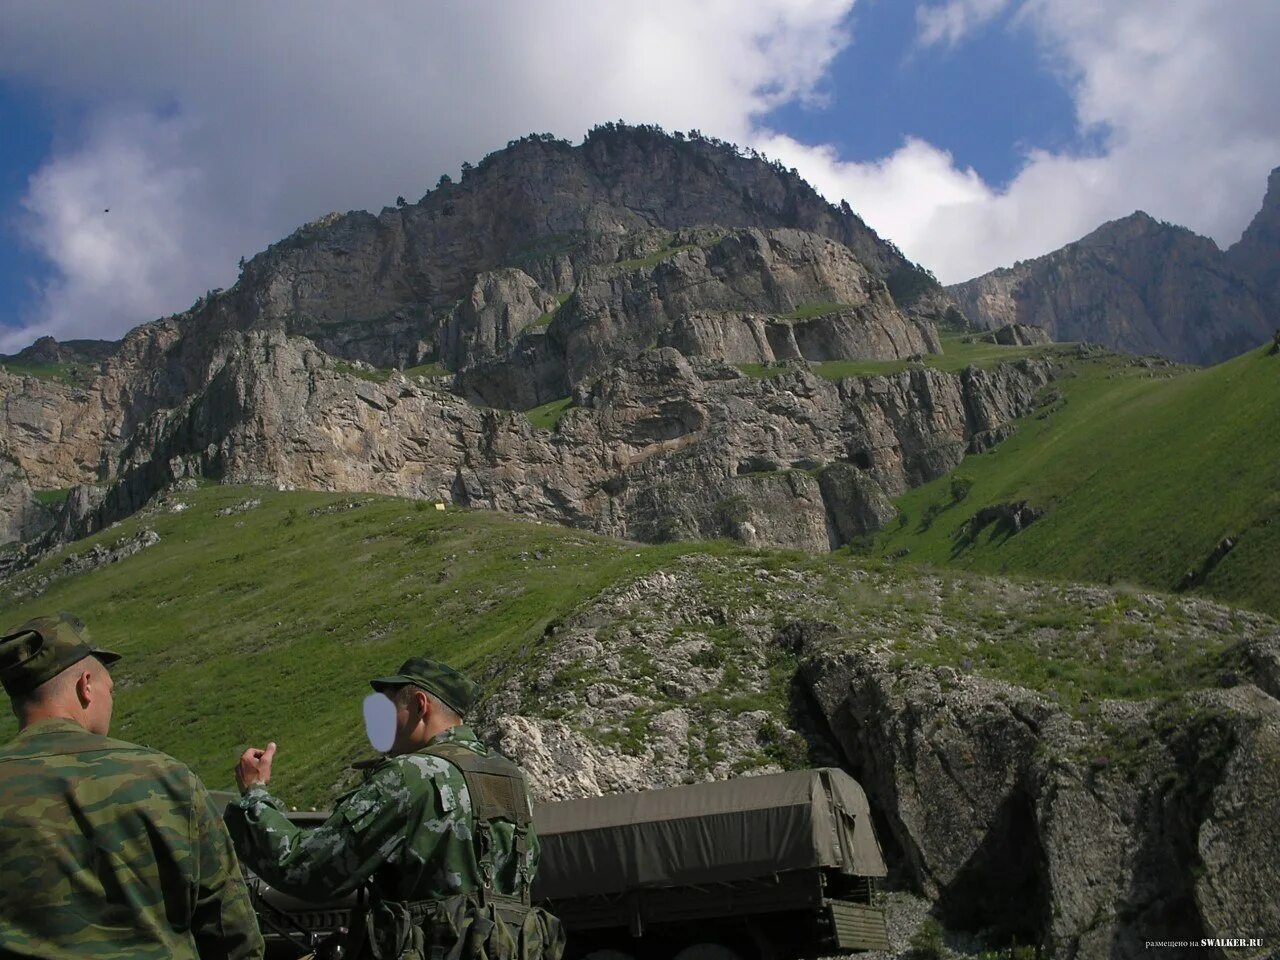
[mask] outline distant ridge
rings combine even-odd
[[[1058,341],[1085,340],[1134,354],[1156,353],[1184,362],[1211,364],[1234,357],[1267,339],[1280,323],[1280,172],[1273,171],[1263,207],[1240,241],[1224,253],[1212,241],[1182,227],[1160,222],[1141,211],[1105,224],[1083,238],[1049,254],[947,288],[971,321],[980,327],[992,328],[1015,322],[1042,326]]]

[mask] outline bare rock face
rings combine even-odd
[[[1240,240],[1227,251],[1226,257],[1231,266],[1239,273],[1250,278],[1262,293],[1270,298],[1273,307],[1280,307],[1280,166],[1271,172],[1262,207],[1244,232]],[[1280,318],[1274,324],[1280,328]]]
[[[552,432],[534,428],[522,414],[478,408],[427,380],[392,376],[383,383],[355,376],[305,340],[257,332],[225,340],[206,388],[141,424],[123,450],[111,487],[84,511],[81,533],[130,513],[175,479],[199,475],[316,489],[382,492],[528,514],[621,536],[650,540],[727,535],[755,544],[778,544],[825,552],[890,512],[886,497],[942,474],[960,462],[975,435],[1029,411],[1052,373],[1045,363],[1022,361],[990,371],[970,369],[957,376],[921,367],[891,377],[829,382],[803,369],[766,379],[753,379],[718,361],[686,357],[670,348],[651,351],[605,372]],[[823,483],[822,471],[843,464],[849,469]],[[853,487],[849,468],[865,474]]]
[[[1044,942],[1052,956],[1138,957],[1156,929],[1162,939],[1198,940],[1206,936],[1252,937],[1270,944],[1280,932],[1269,894],[1276,884],[1280,704],[1254,685],[1189,693],[1173,703],[1103,701],[1095,728],[1074,720],[1058,705],[1028,690],[943,668],[901,667],[885,653],[870,651],[825,652],[817,645],[808,649],[805,673],[861,783],[884,809],[899,868],[935,902],[945,923],[960,928],[998,930],[1023,942]],[[1246,954],[1262,958],[1264,947]]]
[[[0,543],[29,542],[36,540],[52,527],[54,518],[52,513],[37,500],[25,476],[17,466],[11,462],[0,459]]]
[[[1224,255],[1211,240],[1139,213],[1104,225],[1086,237],[1055,252],[948,288],[970,319],[980,327],[995,329],[1014,324],[1040,326],[1056,341],[1090,341],[1135,354],[1157,353],[1184,362],[1215,364],[1261,344],[1275,327],[1272,301],[1255,277],[1267,276],[1269,219],[1260,213],[1257,227],[1237,253]]]
[[[660,345],[674,347],[687,355],[718,357],[732,364],[771,364],[793,359],[802,359],[815,362],[856,357],[865,359],[888,360],[941,351],[934,328],[919,321],[902,322],[899,316],[878,317],[874,314],[844,309],[833,309],[821,316],[803,319],[784,319],[774,316],[745,313],[695,313],[678,319],[658,337]]]
[[[3,449],[27,477],[35,478],[39,488],[56,489],[94,480],[109,430],[104,388],[97,385],[87,389],[29,376],[17,376],[0,371],[0,413],[4,442]]]
[[[885,528],[899,513],[882,486],[869,477],[864,471],[849,463],[837,463],[820,472],[818,479],[824,500],[828,507],[828,515],[840,542],[851,542],[862,536]]]
[[[648,258],[584,267],[575,272],[577,285],[543,330],[532,330],[509,348],[507,356],[460,369],[459,380],[463,393],[489,405],[528,408],[566,395],[610,366],[657,344],[674,346],[687,355],[709,356],[736,363],[765,363],[796,358],[819,361],[842,358],[897,359],[941,350],[932,323],[907,317],[896,307],[885,282],[860,263],[845,246],[820,236],[793,229],[731,231],[704,247],[681,241],[703,239],[696,233],[673,235],[669,246]]]
[[[439,331],[437,353],[442,362],[455,369],[506,352],[507,347],[528,327],[557,306],[556,299],[541,289],[533,279],[517,268],[484,272],[478,276],[470,294],[449,315]]]

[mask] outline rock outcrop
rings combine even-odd
[[[1041,328],[1016,322],[1004,325],[990,332],[982,339],[993,343],[1012,346],[1030,346],[1048,343],[1052,342],[1048,333]]]
[[[1089,341],[1134,354],[1160,354],[1179,361],[1208,364],[1228,359],[1262,343],[1276,327],[1275,312],[1280,304],[1276,208],[1275,173],[1267,204],[1239,243],[1225,254],[1210,240],[1179,227],[1159,222],[1141,212],[1103,225],[1084,238],[1050,254],[948,288],[972,323],[993,330],[1013,324],[1041,326],[1055,341]]]
[[[1262,206],[1238,242],[1228,249],[1226,256],[1228,263],[1240,274],[1249,277],[1262,292],[1269,297],[1276,313],[1280,313],[1280,166],[1271,172]],[[1280,318],[1273,313],[1274,325],[1280,329]]]
[[[1205,936],[1250,937],[1273,943],[1280,929],[1269,905],[1280,841],[1272,826],[1280,815],[1280,703],[1253,685],[1190,693],[1172,703],[1103,701],[1093,727],[1071,718],[1061,707],[1022,688],[946,670],[892,666],[884,653],[814,653],[805,673],[862,785],[881,803],[900,858],[897,863],[932,900],[949,927],[1001,930],[1009,938],[1046,945],[1053,956],[1139,956],[1156,929],[1160,939],[1198,941]]]
[[[506,352],[522,332],[558,306],[556,298],[542,290],[536,282],[521,270],[511,268],[482,273],[477,278],[469,297],[463,299],[448,316],[439,330],[437,355],[451,369],[457,369]]]
[[[1267,618],[1196,600],[1116,592],[1103,588],[922,576],[917,573],[695,556],[612,589],[549,631],[521,661],[496,665],[480,724],[529,770],[538,796],[557,798],[677,784],[834,761],[848,768],[867,791],[894,886],[925,895],[946,927],[991,945],[1031,944],[1051,958],[1139,957],[1149,939],[1258,938],[1265,947],[1240,951],[1170,951],[1170,956],[1244,956],[1260,960],[1280,933],[1273,904],[1280,860],[1280,702],[1276,700],[1280,626]]]

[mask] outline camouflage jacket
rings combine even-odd
[[[473,820],[470,799],[462,773],[449,761],[422,752],[392,757],[370,771],[363,785],[341,798],[326,823],[303,832],[285,816],[285,807],[262,787],[254,787],[227,808],[227,819],[236,848],[244,862],[267,882],[286,893],[305,899],[322,900],[341,897],[368,883],[375,898],[396,901],[437,900],[478,889],[482,882],[472,832]],[[494,887],[497,893],[518,893],[514,825],[499,821],[493,824],[495,872]],[[431,744],[450,740],[486,757],[490,750],[468,726],[457,726],[437,736]],[[539,847],[535,833],[529,829],[526,872],[531,878],[537,865]]]
[[[186,766],[157,751],[90,733],[68,720],[44,720],[27,727],[0,754],[0,956],[48,958],[261,958],[263,942],[242,876],[225,829],[202,784]]]

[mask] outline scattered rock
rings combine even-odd
[[[1002,325],[981,338],[985,342],[1011,346],[1031,346],[1051,343],[1052,339],[1047,331],[1038,326],[1024,323],[1015,322]]]
[[[96,543],[86,551],[67,555],[60,564],[44,573],[15,576],[7,586],[10,597],[15,600],[42,595],[55,581],[66,577],[120,562],[160,542],[160,537],[153,529],[145,529],[132,536],[119,539],[112,544]]]
[[[962,539],[971,543],[987,527],[995,523],[995,533],[1007,538],[1016,534],[1044,516],[1046,512],[1045,508],[1032,506],[1024,500],[1012,503],[1003,503],[984,507],[975,514],[962,529]]]
[[[220,509],[216,514],[220,517],[224,517],[242,514],[261,506],[261,498],[249,498],[235,505]]]
[[[1183,592],[1194,588],[1205,582],[1208,577],[1217,566],[1235,547],[1238,541],[1236,537],[1224,537],[1214,548],[1201,564],[1198,569],[1186,572],[1177,585],[1177,591]]]

